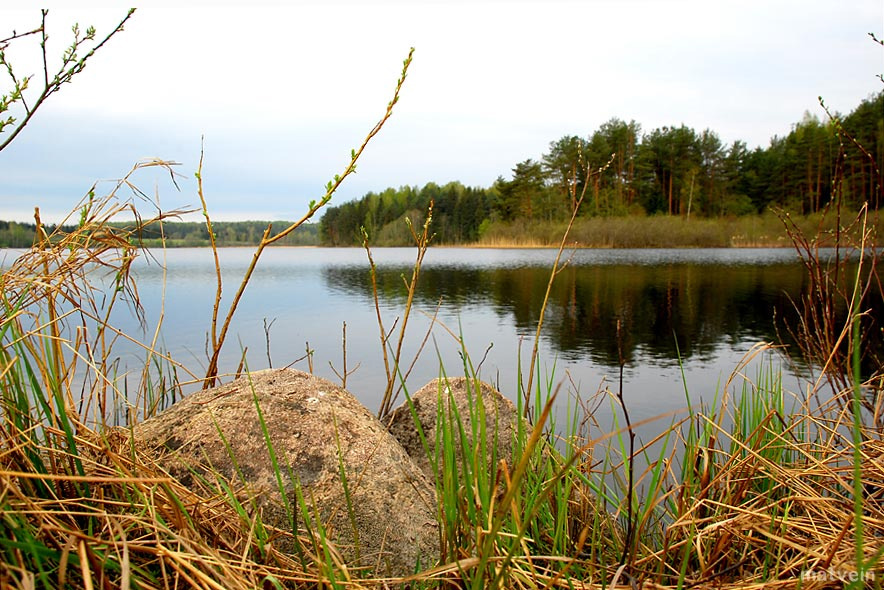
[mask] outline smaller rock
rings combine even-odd
[[[135,440],[157,449],[163,457],[168,471],[185,485],[192,485],[195,474],[211,479],[219,475],[235,483],[242,480],[250,497],[243,500],[246,507],[254,502],[262,513],[264,522],[282,530],[291,529],[284,505],[298,507],[298,490],[322,523],[348,567],[365,567],[375,574],[398,576],[410,575],[418,561],[424,567],[432,565],[439,552],[435,489],[382,424],[347,391],[327,381],[299,371],[286,369],[259,371],[222,386],[192,394],[159,415],[134,427]],[[265,439],[265,427],[281,467],[284,499]],[[257,405],[262,410],[264,426],[258,417]],[[346,487],[340,474],[346,472]]]
[[[395,409],[390,418],[389,430],[431,481],[435,479],[432,466],[418,432],[412,410],[416,415],[430,451],[437,457],[441,456],[441,448],[437,448],[437,417],[440,400],[446,415],[452,416],[453,429],[455,433],[455,446],[459,470],[462,453],[462,447],[456,422],[449,410],[451,400],[460,418],[467,440],[468,447],[472,448],[473,439],[472,416],[478,413],[478,392],[481,391],[482,406],[484,410],[486,435],[485,453],[486,469],[492,470],[492,452],[497,461],[504,458],[512,468],[513,442],[517,425],[520,418],[513,403],[490,385],[478,380],[460,377],[433,380],[411,396],[411,404],[407,401]]]

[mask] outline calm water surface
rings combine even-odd
[[[711,401],[740,360],[756,343],[778,341],[774,318],[787,314],[804,284],[804,271],[792,249],[706,249],[698,250],[577,250],[554,284],[540,341],[540,370],[553,385],[562,384],[562,394],[578,392],[585,398],[605,387],[617,391],[621,358],[624,365],[624,393],[634,422],[685,407],[687,390],[693,403]],[[313,350],[314,372],[336,381],[331,365],[342,371],[342,325],[346,321],[348,371],[348,387],[369,409],[376,410],[386,382],[367,258],[363,249],[278,248],[266,250],[236,315],[221,362],[222,371],[234,371],[244,353],[250,370],[290,365],[307,371],[306,348]],[[407,367],[429,332],[424,348],[407,382],[414,391],[444,371],[450,376],[464,374],[461,346],[451,333],[462,334],[468,355],[484,380],[494,383],[506,396],[516,399],[518,365],[528,363],[539,314],[556,251],[540,249],[481,249],[432,248],[427,252],[403,350]],[[148,341],[163,311],[161,346],[200,376],[206,364],[206,346],[216,282],[210,249],[172,249],[138,261],[135,273],[149,328],[143,338]],[[404,310],[406,291],[402,277],[410,278],[414,249],[375,249],[382,317],[388,331]],[[252,248],[220,249],[224,280],[224,303],[229,302],[252,256]],[[112,321],[129,334],[139,333],[138,325],[121,305]],[[143,355],[122,342],[123,361],[136,370]],[[789,391],[801,391],[799,381],[787,369],[784,384]],[[598,412],[599,421],[611,423],[611,403],[602,404]],[[770,352],[762,362],[784,365],[779,356]],[[754,379],[760,362],[755,362],[746,373]],[[264,327],[269,325],[269,352]]]
[[[624,391],[634,422],[686,406],[686,388],[693,401],[710,401],[747,351],[758,342],[777,340],[773,311],[785,309],[802,288],[804,273],[793,250],[579,250],[556,279],[540,344],[542,373],[566,392],[579,391],[585,398],[604,386],[617,390],[620,360],[624,361]],[[251,370],[290,365],[312,348],[315,373],[337,381],[329,364],[342,371],[342,325],[346,321],[348,370],[357,369],[348,379],[348,387],[369,409],[376,410],[385,380],[367,258],[362,249],[283,248],[266,250],[238,311],[221,361],[222,370],[234,371],[244,351]],[[449,375],[463,375],[461,347],[448,331],[462,335],[474,366],[481,362],[480,375],[515,400],[519,362],[528,362],[541,306],[555,252],[550,250],[433,248],[426,255],[404,349],[409,364],[429,330],[430,336],[407,382],[413,391],[444,371]],[[215,280],[211,251],[205,249],[176,249],[157,254],[167,268],[143,258],[135,270],[149,325],[156,325],[163,301],[162,345],[197,373],[206,365],[206,343],[214,296]],[[406,292],[402,277],[411,277],[414,249],[376,249],[373,254],[379,270],[378,285],[383,320],[388,331],[402,314]],[[224,279],[224,302],[229,301],[250,260],[253,250],[232,248],[220,250]],[[124,312],[114,318],[122,329],[137,330],[137,324]],[[798,392],[800,384],[787,372],[786,388]],[[138,367],[138,353],[129,350],[126,357],[133,367]],[[602,421],[611,414],[607,402],[598,412]],[[775,355],[766,358],[778,368],[782,361]],[[268,358],[265,324],[270,325]],[[306,359],[293,365],[307,371]],[[438,309],[436,326],[429,319]]]

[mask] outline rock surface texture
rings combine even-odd
[[[237,485],[241,483],[238,470],[266,523],[283,530],[291,530],[259,417],[259,406],[282,471],[283,486],[289,505],[297,508],[296,489],[285,466],[290,466],[310,507],[316,506],[327,533],[349,567],[364,566],[378,575],[401,576],[412,573],[418,561],[424,569],[433,565],[439,554],[435,491],[428,478],[378,420],[349,393],[327,381],[294,369],[260,371],[219,387],[192,394],[159,415],[135,427],[135,438],[167,455],[166,464],[171,474],[187,485],[194,483],[190,468],[200,474],[210,473],[210,467]],[[219,433],[220,428],[235,459],[235,465]],[[297,521],[303,535],[305,523],[300,514]],[[340,472],[345,471],[349,502]]]
[[[513,440],[519,419],[518,412],[513,403],[489,384],[471,379],[459,378],[435,379],[412,395],[411,401],[428,445],[432,452],[437,453],[437,417],[439,401],[443,402],[444,411],[448,413],[452,399],[468,440],[468,446],[472,445],[472,416],[477,410],[477,394],[480,388],[484,407],[486,436],[485,440],[486,468],[493,474],[496,466],[490,464],[493,450],[497,461],[504,458],[512,469]],[[415,425],[411,409],[407,400],[393,411],[390,421],[390,431],[431,481],[435,476]],[[457,457],[461,458],[461,442],[457,435],[456,444]]]

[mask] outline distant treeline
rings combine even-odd
[[[269,223],[272,223],[271,235],[276,235],[291,225],[292,221],[245,221],[229,222],[213,221],[212,224],[217,245],[224,247],[257,245]],[[162,229],[167,245],[187,247],[209,246],[210,242],[207,228],[204,222],[168,222],[163,224]],[[318,244],[318,226],[314,224],[304,224],[274,245],[283,246],[306,246]],[[142,239],[153,244],[159,244],[161,236],[159,226],[148,226],[143,232]]]
[[[847,116],[837,117],[840,123],[824,122],[807,112],[786,137],[775,136],[767,147],[750,150],[742,140],[726,146],[712,129],[699,132],[686,126],[658,128],[643,134],[639,123],[612,119],[587,137],[567,136],[552,142],[539,161],[529,159],[516,164],[509,179],[500,176],[490,188],[467,187],[459,182],[387,189],[326,210],[320,222],[320,238],[323,245],[356,245],[362,242],[361,228],[365,228],[373,245],[410,245],[406,216],[416,225],[422,223],[430,200],[434,201],[433,228],[436,243],[475,243],[490,229],[509,227],[515,222],[532,224],[558,222],[568,217],[578,196],[586,194],[580,213],[584,216],[666,215],[687,218],[716,218],[758,214],[773,206],[797,214],[815,214],[832,200],[834,180],[840,180],[842,204],[854,209],[866,201],[874,209],[881,207],[884,163],[884,91],[864,101]],[[855,141],[838,136],[839,123]]]
[[[159,225],[150,225],[132,238],[134,244],[152,247],[160,246],[165,235],[165,245],[172,247],[201,247],[210,245],[208,230],[204,222],[165,222],[162,226],[162,232]],[[227,222],[212,222],[217,244],[222,247],[237,246],[250,246],[258,244],[268,224],[266,221],[253,221]],[[32,245],[36,228],[35,223],[25,223],[0,221],[0,247],[25,248]],[[306,246],[319,244],[318,226],[314,224],[305,224],[275,244],[282,246]],[[293,223],[288,221],[274,221],[271,235],[276,235]],[[49,235],[58,228],[54,225],[45,225],[44,228]],[[76,226],[62,226],[60,230],[66,232],[74,231]],[[111,223],[114,227],[127,228],[127,223]]]

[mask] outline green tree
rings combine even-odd
[[[592,162],[598,167],[604,165],[613,154],[611,164],[600,177],[602,191],[607,193],[605,199],[610,213],[624,213],[633,205],[636,195],[635,179],[637,151],[641,126],[633,120],[627,123],[617,118],[612,118],[601,125],[598,131],[593,134],[593,154],[597,161]]]
[[[588,152],[587,142],[578,136],[570,135],[550,143],[549,152],[542,157],[542,167],[555,193],[561,196],[563,205],[560,211],[563,215],[576,207],[576,200],[583,191],[587,178],[586,172],[587,164],[586,159]]]
[[[551,196],[551,192],[545,182],[545,176],[541,163],[528,159],[516,165],[513,171],[513,180],[500,182],[498,189],[500,195],[498,201],[498,212],[502,220],[512,220],[518,218],[529,219],[553,219],[556,208]]]
[[[756,205],[751,201],[746,164],[751,155],[744,141],[736,140],[727,150],[723,163],[723,172],[725,179],[725,187],[718,210],[718,215],[742,215],[760,212]]]
[[[479,229],[482,223],[489,215],[488,201],[485,190],[471,187],[467,187],[459,195],[454,212],[453,225],[457,228],[456,243],[473,242],[479,239]]]
[[[871,207],[877,209],[881,206],[884,195],[884,90],[860,103],[842,122],[842,127],[856,142],[848,141],[844,148],[844,190],[853,204],[868,202]]]
[[[591,135],[587,148],[586,165],[591,176],[590,181],[589,201],[588,206],[583,209],[583,213],[597,215],[607,212],[609,208],[609,203],[607,191],[603,191],[603,187],[606,183],[600,171],[611,158],[614,149],[609,143],[606,136],[597,131]],[[611,172],[609,168],[604,172]]]
[[[831,185],[835,163],[835,134],[832,126],[822,124],[819,118],[805,111],[802,121],[794,125],[785,142],[785,149],[788,183],[789,189],[801,213],[812,213],[817,211],[831,199]]]
[[[643,137],[639,155],[641,167],[645,176],[643,202],[646,210],[650,212],[664,212],[670,215],[682,214],[682,196],[689,196],[689,190],[683,190],[691,180],[695,170],[700,164],[698,141],[696,131],[681,124],[681,127],[664,127],[656,129]]]
[[[726,151],[718,135],[710,129],[706,129],[698,136],[697,147],[699,165],[691,169],[690,173],[691,177],[688,198],[687,213],[689,216],[692,205],[700,213],[708,216],[724,214],[724,203],[728,188],[725,170]]]

